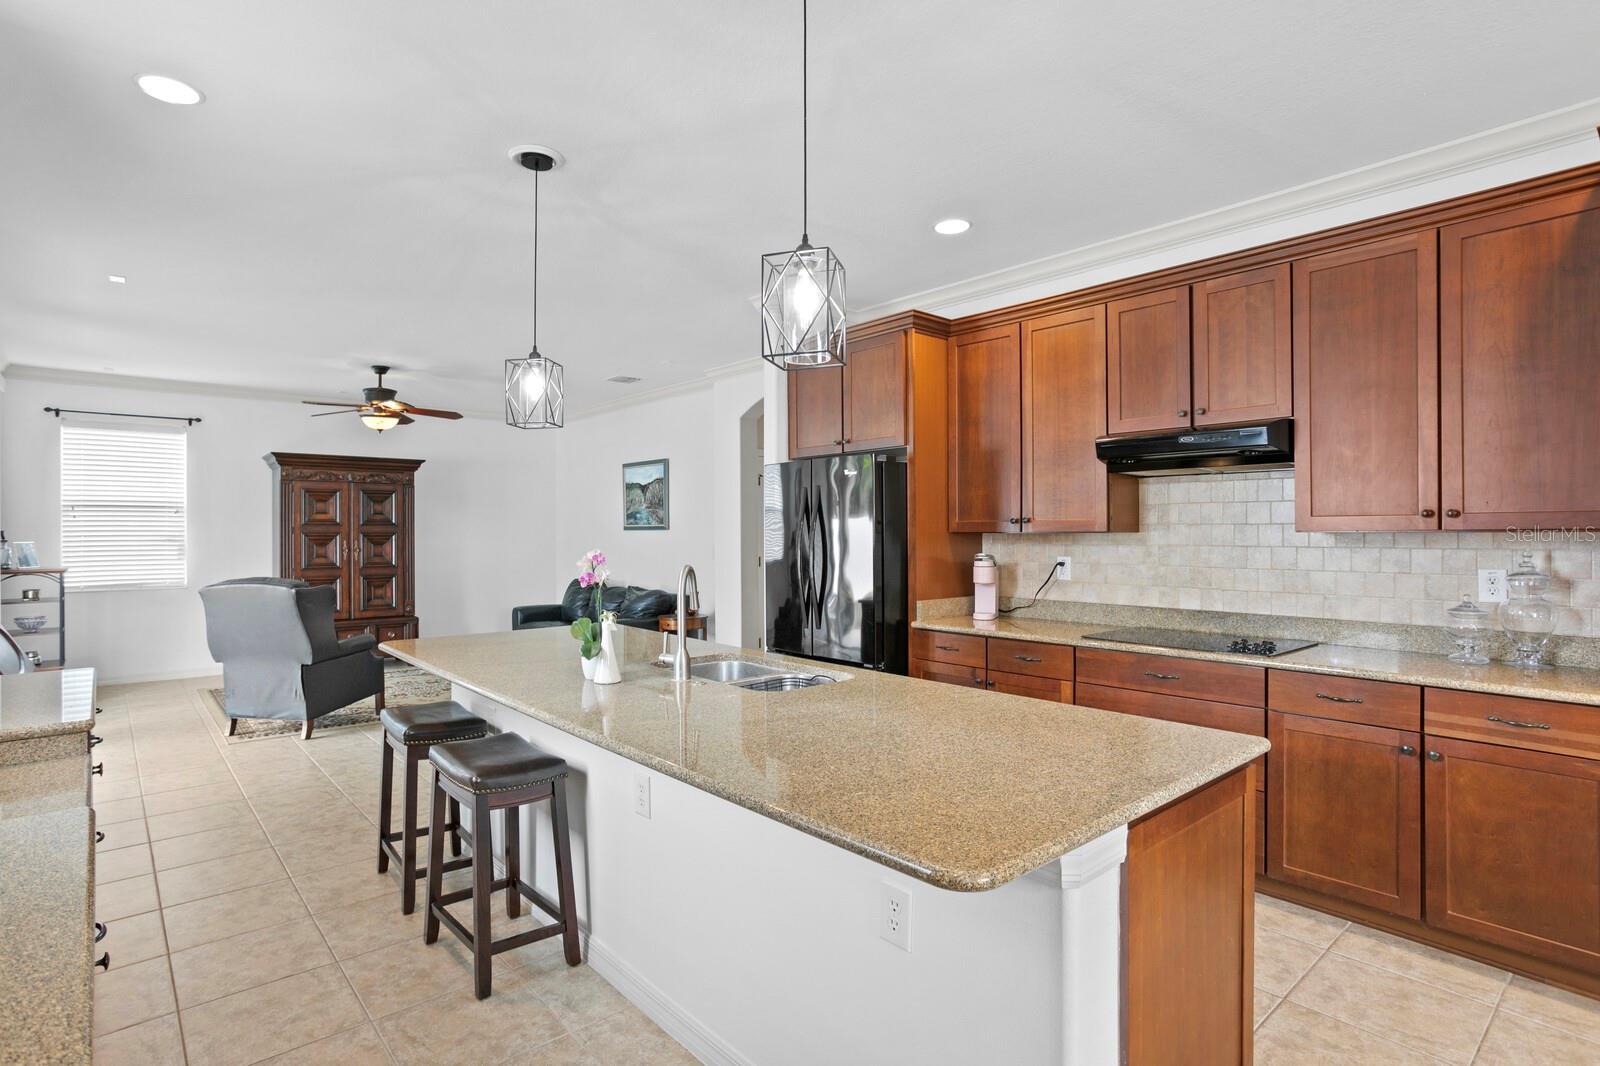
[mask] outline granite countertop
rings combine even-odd
[[[653,662],[660,648],[659,634],[623,627],[623,683],[602,687],[583,681],[576,646],[564,629],[550,629],[386,642],[381,647],[396,657],[673,778],[939,887],[962,891],[993,889],[1248,763],[1268,750],[1266,739],[860,670],[760,655],[697,640],[688,642],[693,656],[790,663],[807,674],[826,672],[846,680],[790,692],[762,693],[702,680],[679,684]]]
[[[1443,656],[1325,644],[1270,658],[1238,654],[1202,652],[1096,640],[1092,634],[1121,626],[1101,623],[1005,618],[990,622],[976,622],[969,616],[942,616],[914,621],[913,628],[1007,639],[1021,639],[1079,647],[1138,652],[1480,692],[1502,695],[1571,702],[1600,706],[1600,671],[1568,667],[1529,670],[1501,663],[1473,667],[1454,663]]]
[[[89,731],[93,720],[95,682],[93,669],[82,668],[0,676],[0,742],[5,742]]]
[[[89,763],[83,754],[73,756],[47,759],[0,766],[0,819],[9,819],[52,811],[69,810],[86,806],[88,798],[87,772]]]
[[[0,853],[5,856],[6,875],[0,879],[0,1000],[0,1058],[25,1048],[27,1063],[88,1065],[91,1061],[92,997],[92,881],[93,877],[92,812],[80,804],[77,808],[0,820]]]

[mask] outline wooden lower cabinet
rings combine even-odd
[[[1269,711],[1269,812],[1268,875],[1274,878],[1413,919],[1422,915],[1422,806],[1419,733],[1286,713]]]
[[[1600,761],[1431,736],[1426,740],[1426,918],[1428,925],[1593,973],[1600,972]]]
[[[1060,702],[1072,702],[1072,683],[1050,678],[992,670],[987,673],[986,688],[1013,695],[1026,696]]]
[[[1247,766],[1129,826],[1125,875],[1126,1063],[1133,1065],[1238,1066],[1252,1062],[1256,792]]]
[[[927,659],[913,658],[910,662],[910,676],[916,678],[978,688],[986,687],[988,673],[984,668],[936,661]]]

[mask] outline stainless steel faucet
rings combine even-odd
[[[678,587],[676,613],[677,636],[678,640],[677,648],[672,660],[673,677],[675,681],[687,681],[690,676],[691,658],[686,648],[688,590],[692,589],[693,609],[696,613],[700,609],[696,574],[692,566],[686,564],[681,571]]]

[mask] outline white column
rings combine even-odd
[[[1062,908],[1062,1061],[1065,1066],[1110,1066],[1121,1061],[1121,868],[1126,856],[1127,829],[1124,825],[1106,833],[1059,859]]]

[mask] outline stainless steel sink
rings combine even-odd
[[[811,687],[815,685],[836,683],[836,679],[825,675],[809,675],[786,673],[780,673],[775,675],[734,683],[739,687],[754,691],[769,692],[782,692]]]
[[[690,668],[690,677],[721,683],[737,683],[750,680],[775,676],[785,672],[776,668],[740,660],[695,661]]]

